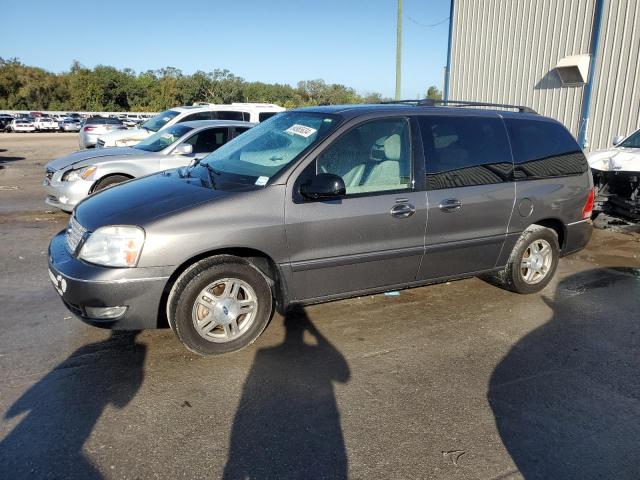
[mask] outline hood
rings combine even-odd
[[[92,231],[99,227],[107,225],[133,225],[144,226],[154,219],[190,207],[219,198],[223,198],[233,194],[232,192],[212,189],[198,178],[180,176],[179,170],[172,170],[125,182],[92,195],[77,205],[74,213],[81,225]]]
[[[52,161],[46,164],[46,169],[57,171],[87,160],[105,157],[122,156],[144,153],[144,151],[128,147],[118,147],[114,148],[92,149],[80,150]]]
[[[603,150],[596,151],[586,155],[591,168],[600,171],[619,171],[640,172],[640,149],[624,148],[619,147]]]
[[[137,143],[155,133],[141,128],[131,128],[133,129],[121,130],[116,130],[106,134],[101,135],[97,138],[104,141],[106,145],[114,145],[114,142],[119,141],[131,142],[133,144]]]

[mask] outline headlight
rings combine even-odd
[[[81,179],[86,180],[91,180],[92,176],[97,169],[97,166],[89,166],[74,170],[70,170],[64,173],[61,180],[64,181],[76,181]]]
[[[82,247],[78,257],[88,262],[100,265],[116,267],[135,267],[137,263],[144,243],[145,233],[141,228],[133,226],[106,226],[98,229],[89,236]]]

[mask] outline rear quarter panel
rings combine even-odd
[[[555,222],[562,230],[561,248],[566,254],[567,246],[567,241],[571,240],[569,232],[572,228],[572,224],[583,223],[582,211],[590,191],[593,187],[593,181],[590,170],[580,175],[549,178],[536,180],[525,180],[516,182],[516,200],[511,220],[508,227],[508,235],[497,266],[505,265],[510,254],[521,233],[532,224],[549,221]],[[589,234],[584,243],[589,240],[591,225],[588,226]]]

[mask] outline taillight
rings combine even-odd
[[[594,208],[595,192],[595,188],[592,188],[590,191],[584,206],[582,210],[582,217],[583,219],[587,219],[591,218],[593,209]]]
[[[88,132],[96,129],[98,127],[92,126],[86,126],[85,125],[84,130]]]

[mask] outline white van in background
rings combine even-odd
[[[96,148],[130,146],[134,145],[156,132],[182,122],[201,120],[234,120],[258,123],[286,109],[274,104],[256,103],[233,103],[229,105],[201,103],[195,105],[176,107],[160,113],[144,123],[138,128],[111,132],[98,138]]]

